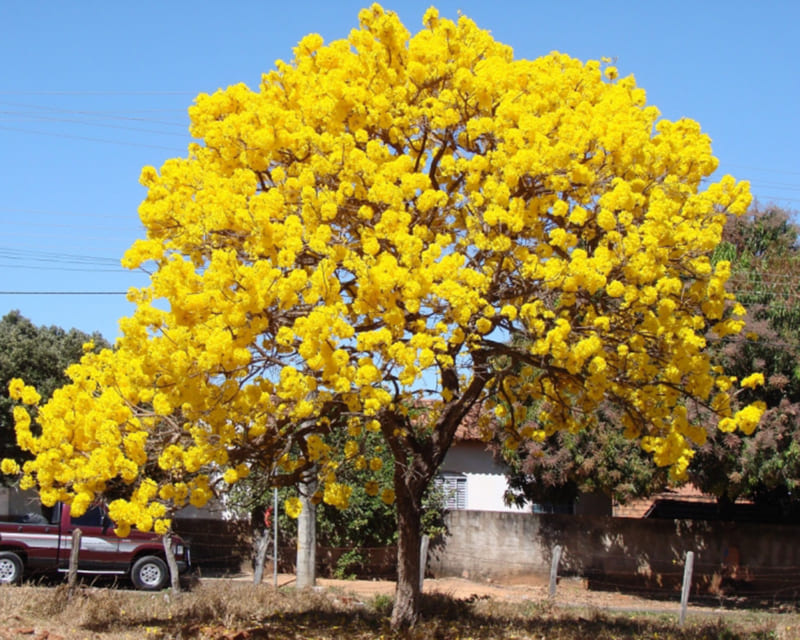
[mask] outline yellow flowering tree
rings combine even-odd
[[[714,410],[723,429],[751,431],[759,420],[760,407],[730,410],[737,383],[710,362],[706,335],[721,337],[740,331],[743,311],[724,290],[730,266],[709,261],[728,214],[742,214],[750,200],[748,186],[727,176],[700,189],[717,165],[707,137],[693,120],[662,121],[632,77],[618,78],[614,67],[557,53],[523,61],[464,16],[454,23],[428,10],[422,31],[412,36],[395,15],[376,5],[359,13],[360,28],[327,46],[317,34],[302,39],[291,62],[278,61],[256,91],[240,85],[199,97],[189,111],[195,139],[187,156],[141,172],[148,194],[139,212],[148,234],[125,254],[127,267],[153,266],[150,285],[131,294],[138,310],[123,325],[116,352],[93,356],[76,370],[70,392],[83,404],[68,411],[57,397],[38,411],[43,440],[26,441],[39,455],[25,470],[44,487],[62,487],[74,468],[108,463],[124,481],[145,486],[117,515],[132,518],[178,493],[204,496],[204,487],[153,486],[146,478],[148,442],[159,441],[158,469],[231,483],[259,463],[281,482],[314,465],[319,471],[323,501],[346,507],[350,490],[336,479],[337,464],[359,460],[365,433],[380,432],[394,459],[393,487],[368,486],[386,501],[396,500],[399,522],[398,583],[392,624],[403,627],[416,621],[419,597],[419,524],[421,500],[469,408],[490,397],[489,410],[510,446],[563,429],[592,428],[599,405],[614,405],[621,416],[620,428],[680,477],[706,430],[690,422],[692,402]],[[349,433],[344,451],[331,451],[320,435],[334,429]],[[76,444],[90,431],[108,447],[89,453]],[[525,406],[541,406],[534,424],[524,421]],[[57,446],[66,476],[54,471]],[[103,488],[82,479],[88,493]],[[424,417],[408,409],[425,403]]]

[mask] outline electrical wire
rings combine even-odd
[[[112,296],[127,295],[127,292],[119,291],[0,291],[0,295],[28,295],[35,296],[66,296],[64,295],[75,296],[93,295],[102,296]]]
[[[188,131],[183,133],[161,131],[129,126],[86,121],[82,120],[65,118],[57,118],[50,116],[38,116],[31,115],[17,118],[24,121],[68,123],[96,127],[120,130],[133,131],[140,133],[147,133],[165,136],[188,138]],[[0,116],[9,114],[9,112],[0,111]]]
[[[15,127],[8,127],[0,125],[0,130],[3,130],[36,135],[49,136],[68,139],[72,139],[93,142],[125,146],[165,150],[177,153],[183,152],[185,150],[179,150],[175,147],[171,147],[142,143],[128,142],[68,134],[26,129]]]
[[[161,124],[167,126],[171,126],[186,127],[186,122],[157,120],[152,118],[147,118],[136,116],[119,115],[119,112],[107,111],[67,109],[49,106],[26,104],[0,101],[0,105],[11,107],[21,107],[37,111],[44,111],[50,113],[61,113],[75,115],[85,115],[98,117],[102,119],[145,122],[149,124]],[[160,110],[131,110],[130,113],[173,113],[177,110],[169,109],[164,109]],[[5,113],[20,113],[24,116],[25,112],[2,112]]]

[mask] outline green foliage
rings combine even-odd
[[[354,579],[357,575],[350,570],[357,568],[364,560],[362,553],[357,549],[349,549],[338,558],[334,572],[334,577],[340,579]]]
[[[430,538],[432,547],[442,543],[447,531],[445,520],[444,520],[446,512],[445,506],[449,497],[445,488],[434,483],[430,483],[423,496],[422,503],[422,511],[420,529],[422,535],[426,535]]]
[[[383,547],[396,544],[398,533],[396,505],[383,502],[379,496],[370,496],[364,486],[370,481],[376,481],[380,488],[391,488],[394,462],[390,452],[384,447],[380,434],[369,433],[365,437],[361,455],[368,459],[376,457],[383,461],[380,470],[359,469],[354,458],[343,460],[338,472],[338,479],[352,488],[348,506],[345,510],[325,503],[320,492],[311,497],[316,504],[316,539],[319,546],[351,549],[339,561],[337,570],[343,578],[352,575],[352,568],[362,560],[358,549]],[[273,504],[273,494],[266,479],[253,475],[232,487],[226,499],[229,505],[240,512],[252,512],[260,514]],[[423,497],[421,533],[436,541],[445,533],[444,514],[445,495],[444,490],[431,484]],[[297,521],[284,513],[283,504],[288,497],[298,495],[298,487],[279,488],[279,509],[278,522],[282,546],[295,544],[297,535]],[[346,438],[347,434],[333,432],[326,437],[327,442],[336,448],[336,438]],[[253,518],[260,527],[261,515]]]
[[[64,372],[67,367],[79,360],[83,352],[83,344],[92,340],[97,348],[110,346],[98,332],[90,335],[74,329],[67,331],[57,326],[37,327],[17,311],[11,311],[0,320],[0,459],[7,457],[24,460],[25,454],[17,447],[12,414],[13,403],[8,395],[8,384],[11,379],[19,377],[35,387],[45,400],[49,398],[55,390],[69,381]]]
[[[747,308],[752,321],[767,321],[776,332],[800,330],[800,310],[797,275],[800,271],[800,247],[798,243],[798,228],[791,222],[791,213],[776,207],[762,209],[755,205],[744,217],[729,220],[723,235],[724,258],[732,262],[732,274],[729,287]]]
[[[495,451],[509,467],[509,489],[506,495],[507,502],[521,506],[527,502],[539,504],[558,505],[572,504],[581,493],[601,492],[621,503],[661,491],[667,486],[668,476],[666,469],[658,467],[636,442],[625,438],[610,415],[605,415],[593,429],[576,432],[558,432],[540,442],[529,442],[514,450],[505,449],[501,444],[495,443]]]
[[[708,441],[697,453],[689,469],[691,480],[703,490],[718,496],[723,503],[730,503],[738,498],[752,498],[777,519],[800,518],[798,491],[800,484],[800,350],[800,247],[798,243],[798,229],[791,221],[790,213],[774,207],[763,209],[756,206],[744,217],[729,222],[725,230],[726,258],[732,260],[732,275],[729,286],[748,310],[746,328],[739,336],[731,337],[718,352],[718,358],[728,373],[743,377],[756,370],[764,374],[765,386],[742,392],[736,399],[741,404],[762,400],[768,408],[756,432],[750,436],[709,431]]]

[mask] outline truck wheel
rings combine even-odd
[[[0,552],[0,584],[14,584],[20,582],[23,574],[23,565],[22,561],[18,555],[12,552]]]
[[[137,589],[154,591],[164,589],[169,582],[169,574],[167,565],[161,558],[154,556],[145,556],[138,559],[134,564],[131,571],[131,578],[134,585]]]

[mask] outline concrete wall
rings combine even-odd
[[[618,587],[633,585],[653,589],[676,589],[680,584],[686,551],[695,551],[693,589],[713,593],[770,593],[774,597],[789,597],[800,590],[800,546],[796,542],[800,528],[788,526],[717,522],[625,519],[620,518],[469,511],[453,511],[447,515],[449,532],[444,544],[432,553],[428,568],[434,576],[460,576],[478,579],[524,576],[543,578],[549,574],[552,548],[559,544],[563,550],[559,574],[585,576],[599,586]]]

